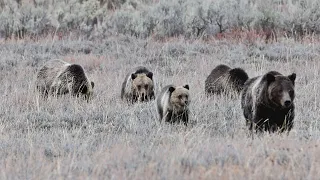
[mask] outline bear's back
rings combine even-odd
[[[55,59],[56,60],[51,60],[47,62],[42,66],[38,72],[37,77],[37,86],[40,88],[44,88],[48,89],[53,84],[55,80],[59,75],[62,72],[71,64],[65,62],[61,60]]]
[[[219,65],[213,69],[209,75],[206,80],[206,83],[212,83],[222,76],[223,75],[227,73],[231,68],[228,66],[222,64],[220,65]]]
[[[84,70],[85,69],[81,68],[83,67],[77,64],[72,64],[68,66],[65,71],[66,72],[73,77],[78,79],[81,80],[85,80],[86,78]]]

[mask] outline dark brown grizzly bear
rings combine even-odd
[[[128,73],[122,85],[121,94],[121,99],[126,100],[126,101],[131,103],[140,102],[146,102],[155,99],[154,90],[153,73],[150,71],[145,67],[139,66],[132,72],[134,73]]]
[[[295,89],[294,91],[295,84],[296,74],[294,73],[288,76],[285,76],[275,71],[270,71],[264,75],[260,76],[250,79],[245,83],[244,88],[242,92],[241,99],[241,107],[242,107],[244,116],[251,132],[255,129],[257,133],[258,132],[268,131],[269,132],[273,132],[277,131],[282,132],[287,131],[289,133],[293,126],[294,113],[295,105],[294,107]]]
[[[189,85],[181,86],[167,85],[169,86],[164,87],[161,92],[157,98],[157,110],[159,114],[161,122],[164,118],[164,121],[167,122],[173,123],[182,121],[186,126],[187,124],[189,119],[188,118],[189,111],[188,106],[190,102],[189,93]]]
[[[236,68],[232,69],[228,66],[221,64],[212,70],[210,74],[205,81],[205,89],[206,95],[221,94],[227,94],[234,95],[238,96],[243,88],[244,83],[249,79],[247,78],[249,78],[247,74],[244,70],[240,68]]]
[[[75,96],[80,96],[84,95],[85,99],[89,99],[93,92],[94,83],[88,79],[84,70],[81,65],[75,64],[70,64],[58,59],[54,59],[56,60],[51,60],[46,63],[38,72],[37,76],[36,85],[37,89],[46,97],[49,95],[61,95],[69,93]]]

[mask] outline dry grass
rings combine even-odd
[[[317,179],[319,175],[319,118],[319,83],[320,51],[319,44],[309,43],[297,43],[290,40],[282,40],[278,43],[265,44],[258,41],[249,46],[244,43],[231,43],[223,40],[206,42],[198,41],[187,42],[180,39],[164,42],[155,42],[151,40],[139,40],[126,37],[111,37],[100,42],[58,41],[53,43],[21,42],[0,43],[0,99],[0,179]],[[204,98],[204,82],[206,77],[214,67],[221,63],[245,69],[251,78],[271,70],[277,70],[284,74],[297,73],[296,94],[296,112],[295,125],[289,136],[273,134],[254,139],[248,138],[239,100],[230,100],[224,97]],[[129,106],[120,101],[120,88],[124,77],[131,68],[139,65],[145,65],[153,71],[156,83],[156,94],[165,85],[172,83],[180,85],[189,83],[192,97],[190,126],[162,124],[158,121],[154,102]],[[89,103],[73,99],[68,96],[43,102],[34,90],[34,82],[37,69],[46,61],[53,58],[59,58],[82,64],[96,85],[93,100]],[[86,55],[85,48],[90,48],[91,53]]]

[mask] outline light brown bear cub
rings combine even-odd
[[[167,85],[169,86],[164,87],[161,92],[157,98],[157,110],[159,114],[160,118],[160,121],[165,120],[163,121],[173,123],[182,121],[185,125],[187,125],[189,118],[188,119],[189,110],[188,106],[190,102],[189,91],[189,85],[181,86]]]
[[[128,73],[122,85],[121,94],[121,99],[125,100],[130,103],[141,102],[146,102],[155,99],[154,90],[154,88],[153,73],[150,71],[145,67],[140,66],[136,68],[135,69],[133,73]]]
[[[80,65],[76,64],[72,64],[65,62],[61,60],[55,59],[56,60],[51,60],[46,63],[38,72],[37,76],[36,85],[37,89],[46,97],[49,95],[55,95],[53,96],[61,95],[69,93],[74,96],[84,96],[88,100],[92,94],[94,85],[94,83],[88,79],[84,70]]]

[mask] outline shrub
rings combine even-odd
[[[267,40],[272,38],[276,40],[278,32],[284,32],[288,37],[293,37],[297,40],[308,34],[320,34],[320,12],[319,8],[320,2],[312,0],[289,0],[285,1],[269,0],[258,0],[254,1],[248,0],[217,0],[213,1],[209,0],[163,0],[159,1],[149,0],[58,0],[48,3],[44,0],[34,0],[32,4],[27,1],[17,0],[19,1],[4,1],[0,6],[0,32],[6,39],[13,36],[21,38],[26,34],[33,35],[43,35],[58,31],[63,33],[74,31],[87,37],[102,37],[106,34],[124,34],[142,38],[153,36],[157,38],[162,38],[178,36],[183,36],[187,38],[191,38],[216,35],[218,33],[222,33],[229,32],[235,29],[246,31],[256,31],[263,32]]]

